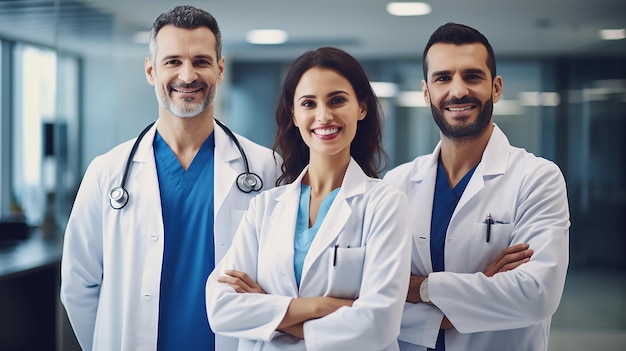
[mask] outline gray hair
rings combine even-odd
[[[156,61],[156,36],[162,27],[169,25],[173,25],[178,28],[193,29],[201,27],[207,27],[215,34],[217,59],[221,58],[222,43],[221,40],[221,33],[216,19],[209,13],[201,9],[187,5],[175,7],[160,14],[155,20],[150,31],[149,46],[150,57],[153,63]]]

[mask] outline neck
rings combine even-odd
[[[317,194],[328,194],[333,190],[341,186],[350,161],[349,154],[347,158],[343,156],[333,157],[316,157],[312,154],[310,159],[308,171],[303,180],[307,184],[311,187],[311,191]]]
[[[441,151],[440,155],[442,163],[447,175],[450,186],[453,187],[463,178],[468,171],[474,167],[481,161],[483,153],[485,149],[493,131],[493,124],[490,124],[482,133],[474,138],[461,140],[451,139],[441,135]]]
[[[157,129],[165,141],[177,157],[184,169],[188,168],[199,149],[213,131],[213,116],[209,114],[203,114],[195,117],[183,118],[167,114],[160,113]]]

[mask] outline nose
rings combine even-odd
[[[198,77],[198,76],[195,69],[191,63],[185,63],[181,64],[180,69],[178,74],[178,78],[184,82],[188,84],[189,84],[195,81]]]
[[[316,120],[320,123],[325,124],[332,120],[332,115],[331,110],[324,106],[321,106],[317,109],[316,114]]]
[[[459,99],[464,97],[468,95],[469,94],[469,90],[467,87],[466,83],[463,79],[462,77],[455,76],[450,84],[450,88],[449,95],[452,97],[459,98]]]

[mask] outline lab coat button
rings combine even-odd
[[[417,238],[418,238],[418,242],[421,243],[426,243],[428,241],[428,237],[424,234],[419,234]]]
[[[143,293],[143,297],[146,301],[150,301],[152,298],[152,294],[149,292],[145,292]]]
[[[148,236],[151,241],[157,241],[158,239],[158,235],[155,233],[149,233]]]

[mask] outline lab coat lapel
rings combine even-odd
[[[156,169],[153,147],[153,142],[155,137],[158,119],[147,133],[143,137],[136,151],[130,168],[129,177],[127,181],[135,184],[134,188],[149,189],[153,189],[150,191],[143,191],[140,200],[136,194],[129,194],[129,201],[141,201],[145,199],[147,204],[158,204],[160,210],[160,191]]]
[[[295,230],[300,198],[300,190],[302,177],[306,172],[306,167],[299,177],[291,183],[285,186],[285,191],[275,199],[278,203],[276,209],[272,214],[269,227],[278,229],[275,233],[271,233],[272,237],[270,247],[280,248],[273,253],[279,257],[279,262],[284,262],[279,266],[282,271],[282,276],[288,278],[289,289],[292,296],[298,296],[298,287],[295,279],[294,262],[294,250]]]
[[[503,132],[494,123],[494,129],[492,134],[483,154],[482,158],[470,180],[456,208],[452,218],[467,205],[469,201],[485,187],[485,182],[495,178],[499,175],[504,174],[508,160],[508,149],[509,144],[507,139]]]
[[[221,207],[230,191],[236,188],[236,179],[239,173],[232,167],[232,162],[240,158],[241,156],[238,150],[226,133],[214,122],[214,128],[215,149],[214,154],[215,163],[214,172],[214,205],[215,209],[214,213],[218,213],[218,211]]]
[[[367,177],[356,162],[351,159],[340,189],[317,233],[306,256],[303,267],[302,281],[305,281],[308,273],[316,260],[323,256],[326,251],[341,233],[344,226],[350,217],[352,210],[349,203],[351,197],[363,194],[365,191]]]
[[[407,194],[410,204],[411,211],[417,218],[414,222],[415,226],[413,232],[413,243],[417,251],[417,255],[412,255],[419,257],[421,264],[428,272],[413,272],[414,274],[419,273],[428,273],[432,272],[430,245],[431,225],[431,216],[434,197],[434,191],[436,179],[438,160],[440,152],[440,145],[437,145],[434,151],[424,167],[420,167],[414,171],[410,180],[413,185],[411,188],[411,193]]]

